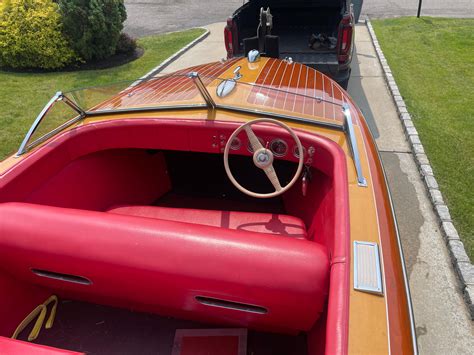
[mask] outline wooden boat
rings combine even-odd
[[[323,74],[290,60],[262,58],[254,51],[247,58],[211,63],[132,83],[56,94],[36,119],[17,153],[0,163],[0,354],[34,353],[199,354],[212,347],[206,354],[417,354],[414,326],[404,262],[390,197],[378,152],[362,113],[345,91]]]

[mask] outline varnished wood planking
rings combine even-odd
[[[257,86],[252,91],[248,98],[248,103],[295,113],[299,113],[332,120],[340,123],[343,119],[340,108],[343,96],[342,90],[327,77],[320,73],[299,63],[289,63],[275,59],[269,59],[265,65],[255,83]],[[322,98],[329,102],[318,101],[317,98]],[[305,97],[300,95],[310,96]]]
[[[111,109],[158,105],[158,104],[181,101],[187,101],[195,99],[201,100],[199,92],[191,79],[186,76],[187,73],[194,71],[198,72],[204,84],[206,85],[213,81],[217,77],[228,70],[237,60],[231,60],[224,63],[219,62],[207,64],[178,71],[172,75],[168,75],[158,78],[151,79],[126,90],[112,99],[105,102],[94,109],[96,110]]]

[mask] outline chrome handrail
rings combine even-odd
[[[358,152],[357,142],[355,134],[349,105],[345,103],[343,105],[343,112],[345,119],[345,129],[347,133],[349,144],[352,154],[357,176],[358,185],[363,187],[367,187],[367,182],[363,174],[360,159],[359,150]]]
[[[55,94],[45,106],[40,113],[36,118],[26,135],[21,144],[16,156],[19,156],[25,153],[28,149],[28,143],[41,122],[56,102],[61,101],[65,103],[78,113],[81,119],[86,116],[86,112],[79,107],[78,105],[68,98],[60,91]],[[64,129],[64,124],[60,126]]]

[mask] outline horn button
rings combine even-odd
[[[271,165],[272,165],[274,159],[273,154],[269,149],[263,148],[261,148],[254,152],[253,157],[254,164],[260,169],[264,169]]]

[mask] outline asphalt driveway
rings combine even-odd
[[[228,16],[246,0],[125,0],[128,16],[125,26],[125,31],[135,37],[140,37],[153,34],[180,30],[225,21]],[[361,19],[366,15],[373,17],[414,16],[418,5],[418,0],[364,0]],[[428,16],[469,17],[474,17],[474,0],[424,0],[422,14]]]
[[[228,16],[236,9],[242,5],[243,0],[125,0],[128,18],[125,24],[125,31],[135,37],[140,37],[153,34],[174,31],[202,26],[212,23],[225,21]]]

